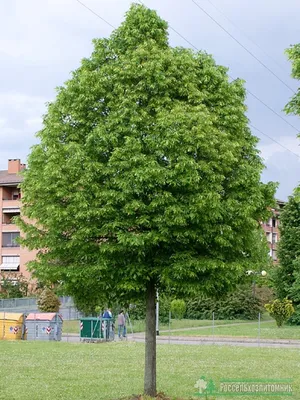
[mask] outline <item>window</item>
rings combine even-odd
[[[272,256],[273,260],[276,261],[277,261],[277,254],[276,250],[273,249]]]
[[[278,234],[274,233],[272,235],[272,243],[277,243],[277,235]]]
[[[270,226],[271,228],[272,224],[272,219],[269,219],[267,223],[267,226]]]
[[[267,235],[267,240],[270,244],[271,242],[271,233],[269,232],[268,231],[266,237]]]
[[[14,263],[18,263],[19,265],[20,261],[20,256],[3,256],[2,259],[2,263],[8,263],[6,264]]]
[[[19,270],[20,262],[20,256],[2,256],[2,263],[0,266],[0,270],[13,271],[17,271]]]
[[[20,190],[16,190],[12,192],[12,200],[19,200],[20,198]]]
[[[275,228],[276,226],[276,218],[272,218],[272,227]]]
[[[19,243],[17,243],[16,239],[20,236],[20,232],[5,232],[3,233],[2,234],[2,247],[20,247]]]

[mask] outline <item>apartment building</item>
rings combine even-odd
[[[277,253],[277,243],[279,242],[280,238],[279,226],[280,222],[279,216],[285,205],[285,201],[277,200],[277,207],[273,209],[272,210],[272,216],[267,222],[262,224],[262,226],[265,232],[270,252],[269,253],[273,260],[275,264],[276,263],[278,262]]]
[[[23,178],[20,175],[21,170],[25,168],[25,164],[22,164],[19,159],[10,159],[8,162],[8,170],[0,170],[0,215],[1,219],[0,228],[0,266],[1,272],[8,273],[13,280],[22,274],[25,277],[29,279],[30,275],[26,268],[26,263],[31,260],[34,259],[35,253],[23,248],[17,243],[17,239],[20,235],[20,231],[13,221],[13,217],[20,215],[21,199],[21,193],[19,187],[18,187]]]

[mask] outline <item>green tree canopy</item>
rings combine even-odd
[[[291,299],[296,307],[296,318],[293,317],[296,322],[300,324],[300,206],[299,187],[295,189],[293,196],[290,196],[288,201],[280,217],[280,231],[281,235],[278,252],[280,263],[279,267],[275,271],[274,282],[277,293],[280,299],[287,297]],[[300,79],[300,44],[297,44],[286,50],[289,59],[292,63],[292,76],[297,79]],[[300,93],[299,90],[292,98],[285,108],[285,112],[300,116]]]
[[[171,286],[180,289],[200,285],[207,294],[229,290],[251,264],[259,228],[259,221],[267,218],[267,207],[273,203],[274,185],[259,182],[263,165],[256,146],[258,141],[251,133],[245,113],[245,90],[240,79],[230,82],[226,68],[217,65],[210,55],[183,48],[172,48],[168,43],[167,23],[158,17],[156,13],[140,5],[132,5],[123,24],[107,39],[95,39],[93,52],[58,90],[55,101],[50,103],[38,136],[40,143],[32,148],[22,186],[24,218],[20,225],[27,235],[22,243],[32,249],[41,249],[31,268],[40,280],[63,283],[75,300],[83,293],[116,295],[120,301],[147,297],[146,363],[145,392],[151,395],[155,392],[155,369],[153,365],[155,350],[155,293]]]
[[[274,270],[274,281],[277,294],[280,299],[284,299],[286,297],[290,298],[295,306],[300,305],[300,201],[299,197],[294,195],[289,198],[289,200],[280,216],[280,241],[278,247],[278,256],[281,264]]]
[[[299,80],[300,78],[300,43],[295,45],[294,45],[287,49],[286,52],[287,55],[292,64],[292,77]],[[292,114],[300,116],[300,90],[298,89],[297,93],[293,96],[289,103],[286,105],[285,110],[288,114]]]

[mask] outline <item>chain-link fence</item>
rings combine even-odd
[[[10,299],[0,299],[0,312],[15,313],[23,313],[27,314],[37,312],[39,312],[37,304],[37,298],[14,298]],[[76,320],[82,317],[83,315],[75,306],[71,297],[67,296],[59,297],[61,304],[59,312],[64,320]]]

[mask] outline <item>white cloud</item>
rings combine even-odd
[[[7,120],[4,118],[0,118],[0,129],[4,127],[5,125]]]
[[[61,85],[70,76],[69,72],[77,68],[82,58],[90,55],[92,48],[91,40],[96,37],[107,37],[113,29],[75,0],[53,0],[49,1],[31,0],[15,0],[13,1],[0,1],[0,74],[1,78],[0,99],[0,168],[6,168],[7,158],[23,158],[27,156],[30,146],[37,141],[34,134],[41,126],[41,117],[46,111],[45,103],[53,99],[55,87]],[[166,19],[178,32],[196,46],[212,54],[218,63],[230,66],[230,74],[245,79],[247,88],[279,112],[288,101],[290,94],[287,89],[230,38],[222,30],[191,2],[185,2],[178,0],[144,0],[146,5],[157,10],[159,15]],[[281,64],[286,64],[284,70],[276,69],[272,61],[250,42],[206,1],[199,1],[200,5],[271,68],[276,70],[280,77],[294,87],[298,82],[290,82],[290,66],[283,53],[290,43],[297,43],[299,35],[299,0],[289,0],[287,4],[270,0],[253,0],[249,2],[234,0],[215,0],[212,2]],[[289,127],[255,100],[248,96],[249,117],[258,128],[269,133],[283,145],[300,155],[298,141]],[[298,181],[298,159],[279,145],[270,142],[259,146],[267,165],[270,179],[277,180],[279,172],[277,168],[279,158],[289,169],[290,185]],[[90,8],[116,27],[123,21],[125,14],[133,0],[81,0]],[[172,45],[190,47],[184,40],[171,30],[169,30]],[[283,176],[282,187],[286,183]]]
[[[300,144],[300,140],[293,136],[289,136],[285,137],[280,137],[276,140],[279,144],[273,142],[270,144],[264,145],[260,145],[258,146],[261,153],[262,158],[267,162],[278,153],[285,153],[285,152],[291,156],[297,159],[297,155],[300,157]],[[299,157],[298,162],[300,162],[300,159]],[[296,155],[295,155],[291,153],[295,153]]]

